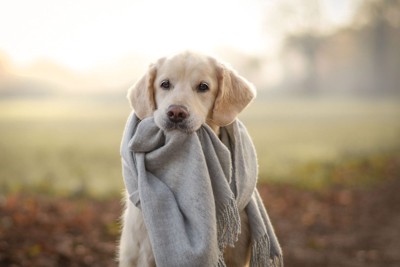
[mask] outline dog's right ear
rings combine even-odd
[[[146,73],[128,90],[128,94],[127,96],[129,101],[137,116],[141,120],[152,115],[154,110],[156,109],[155,99],[154,92],[154,82],[156,75],[156,65],[152,63],[149,67]]]

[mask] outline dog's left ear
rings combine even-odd
[[[218,93],[214,105],[212,119],[218,126],[225,126],[233,122],[237,116],[256,96],[256,88],[244,78],[236,73],[234,70],[222,64],[217,65],[218,85]]]

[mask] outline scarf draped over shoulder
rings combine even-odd
[[[256,188],[258,167],[255,149],[244,125],[238,120],[221,129],[220,139],[206,124],[195,132],[190,134],[179,131],[164,131],[157,127],[152,117],[140,121],[133,112],[127,121],[121,145],[121,151],[124,181],[131,201],[142,210],[144,220],[150,239],[157,267],[184,266],[224,266],[223,251],[226,246],[234,246],[240,232],[240,221],[239,212],[243,210],[248,214],[252,242],[251,253],[251,266],[283,266],[282,252],[265,208]]]

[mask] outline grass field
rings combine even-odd
[[[330,99],[326,98],[312,99],[258,99],[240,117],[247,126],[254,140],[259,157],[260,175],[260,182],[289,183],[310,188],[318,188],[338,183],[348,185],[361,185],[384,179],[386,169],[392,160],[398,160],[400,156],[400,107],[398,99],[358,99],[352,98]],[[22,190],[37,190],[41,192],[56,192],[62,194],[86,194],[104,196],[121,192],[123,187],[119,154],[119,145],[125,121],[130,111],[128,104],[123,101],[95,101],[87,99],[72,99],[20,100],[0,100],[0,190],[4,193]]]
[[[258,153],[260,165],[260,177],[262,181],[287,182],[313,188],[338,183],[350,185],[368,183],[381,179],[384,172],[383,168],[392,160],[398,159],[400,154],[400,105],[397,99],[354,99],[339,98],[333,99],[283,99],[257,102],[242,116],[254,140]]]

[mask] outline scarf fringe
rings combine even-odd
[[[283,256],[281,255],[277,256],[275,256],[270,260],[272,261],[271,263],[272,265],[270,266],[277,266],[281,267],[285,266],[283,264]]]
[[[239,213],[235,199],[231,198],[228,203],[223,207],[217,220],[217,229],[218,243],[220,251],[223,251],[226,246],[228,245],[233,247],[235,243],[238,239],[238,237],[241,231],[241,225]]]
[[[217,264],[216,266],[219,267],[226,267],[225,261],[224,260],[223,253],[220,253]]]
[[[271,255],[271,250],[269,236],[266,234],[258,240],[253,243],[252,248],[252,252],[250,264],[251,267],[283,267],[283,260],[282,255]]]

